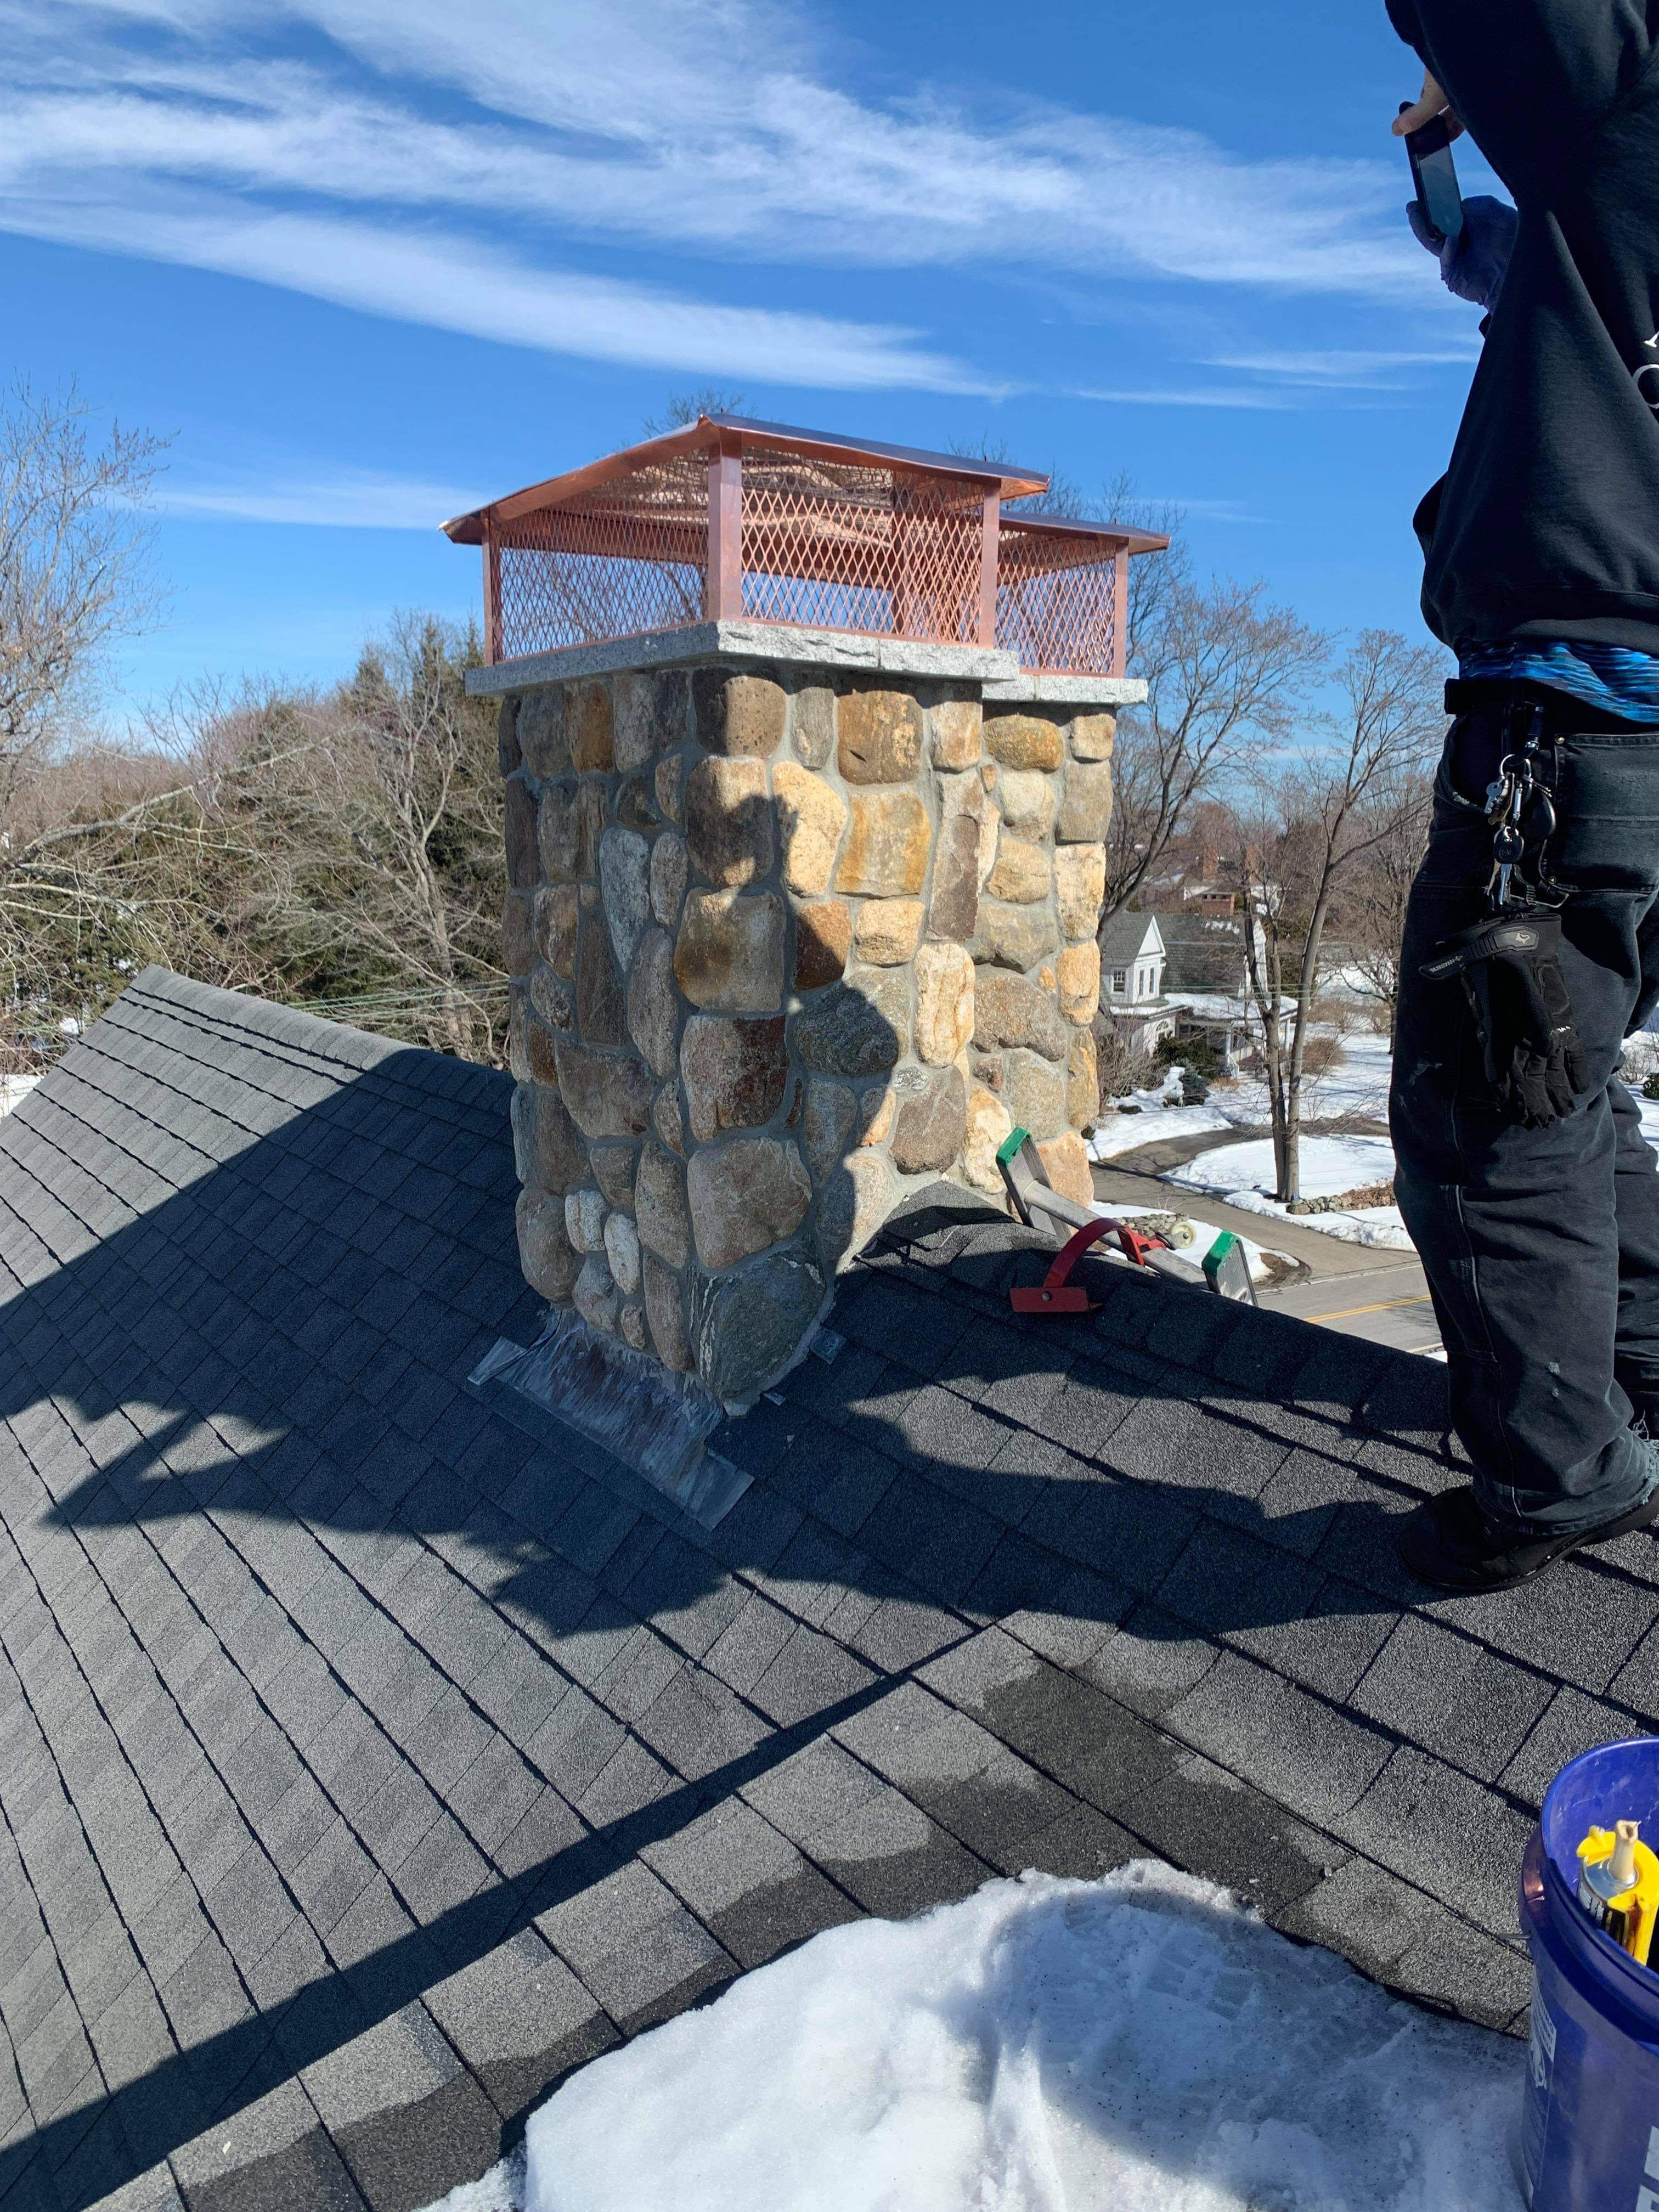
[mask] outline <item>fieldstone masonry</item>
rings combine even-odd
[[[996,1149],[1016,1121],[1033,1131],[1055,1186],[1086,1200],[1091,1190],[1080,1128],[1096,1112],[1097,934],[1110,807],[1113,715],[1077,704],[983,701],[980,684],[726,659],[539,684],[502,699],[500,740],[510,883],[502,938],[514,980],[511,1044],[521,1264],[538,1292],[734,1402],[750,1398],[792,1362],[844,1267],[910,1189],[945,1175],[997,1197]]]

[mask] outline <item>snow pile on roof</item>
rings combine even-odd
[[[1522,2088],[1522,2048],[1497,2034],[1442,2021],[1389,1997],[1328,1951],[1293,1946],[1213,1886],[1144,1859],[1091,1884],[1028,1874],[906,1923],[871,1920],[833,1930],[742,1979],[712,2007],[686,2014],[589,2064],[529,2121],[526,2212],[1073,2212],[1103,2206],[1125,2212],[1511,2212],[1516,2200],[1505,2142]]]
[[[1224,1199],[1237,1207],[1283,1219],[1287,1210],[1271,1197],[1276,1177],[1272,1141],[1263,1139],[1215,1148],[1165,1173],[1164,1181]],[[1387,1139],[1370,1136],[1304,1137],[1299,1146],[1300,1190],[1304,1198],[1334,1196],[1390,1182],[1395,1170],[1393,1149]],[[1410,1249],[1410,1242],[1397,1206],[1382,1206],[1294,1216],[1297,1225],[1374,1249]]]

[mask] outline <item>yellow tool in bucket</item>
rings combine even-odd
[[[1648,1965],[1656,1913],[1659,1909],[1659,1857],[1638,1838],[1638,1823],[1621,1819],[1612,1832],[1594,1826],[1577,1849],[1580,1865],[1577,1888],[1578,1901],[1598,1926],[1640,1964]]]

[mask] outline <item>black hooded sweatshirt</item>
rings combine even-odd
[[[1394,26],[1425,63],[1518,207],[1519,228],[1446,476],[1425,496],[1414,520],[1426,556],[1423,608],[1431,629],[1450,646],[1531,637],[1606,643],[1659,655],[1659,0],[1385,0]]]

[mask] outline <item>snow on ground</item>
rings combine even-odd
[[[1180,1095],[1178,1082],[1158,1091],[1133,1092],[1127,1102],[1141,1109],[1129,1114],[1114,1111],[1103,1115],[1090,1141],[1091,1158],[1102,1163],[1151,1142],[1244,1127],[1267,1127],[1271,1119],[1264,1082],[1249,1076],[1212,1085],[1205,1104],[1189,1107],[1169,1104],[1170,1097]],[[1343,1060],[1328,1073],[1304,1084],[1302,1111],[1305,1120],[1369,1119],[1385,1121],[1391,1059],[1387,1039],[1363,1030],[1342,1039]],[[1656,1115],[1651,1133],[1659,1138],[1659,1101],[1647,1102]],[[1317,1024],[1314,1035],[1334,1034]]]
[[[1090,1157],[1097,1162],[1103,1162],[1143,1146],[1175,1138],[1229,1131],[1237,1122],[1215,1103],[1190,1107],[1153,1104],[1133,1113],[1115,1112],[1098,1120],[1088,1144]]]
[[[529,2120],[523,2212],[1516,2212],[1507,2142],[1520,2103],[1524,2051],[1508,2039],[1433,2016],[1388,1996],[1329,1951],[1292,1945],[1213,1886],[1145,1860],[1091,1884],[1030,1874],[903,1923],[869,1920],[830,1931],[739,1981],[712,2006],[686,2014],[582,2069]],[[498,2168],[491,2197],[457,2191],[443,2212],[497,2212],[517,2179]]]
[[[0,1117],[9,1114],[42,1079],[40,1073],[0,1073]]]
[[[1276,1180],[1272,1141],[1265,1139],[1216,1148],[1165,1174],[1162,1180],[1225,1198],[1231,1205],[1364,1246],[1390,1249],[1412,1249],[1399,1209],[1391,1206],[1291,1216],[1269,1195]],[[1302,1137],[1299,1150],[1300,1186],[1304,1197],[1328,1196],[1391,1180],[1395,1168],[1392,1147],[1383,1137]]]

